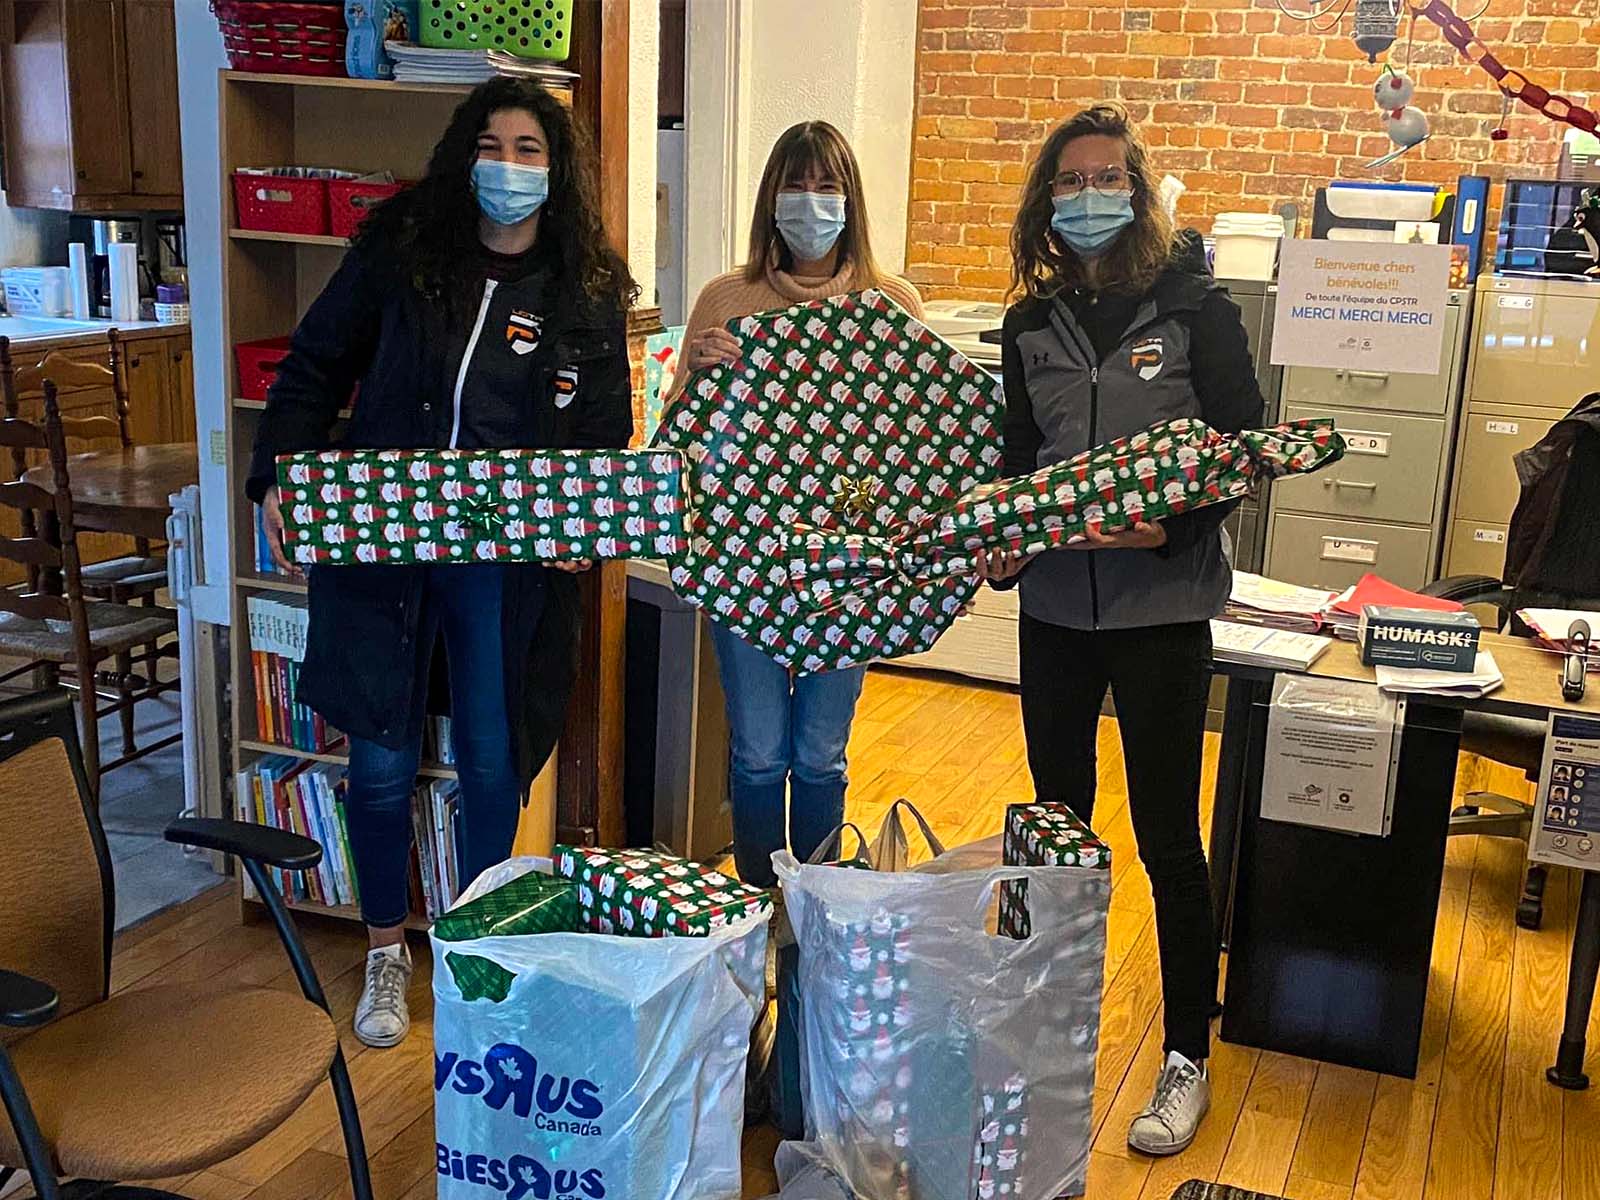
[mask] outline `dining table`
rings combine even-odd
[[[165,540],[172,495],[198,482],[198,450],[195,442],[139,445],[70,455],[67,466],[72,493],[74,525],[80,530],[123,534],[153,541]],[[47,463],[28,469],[21,478],[53,494],[54,480],[51,466]]]

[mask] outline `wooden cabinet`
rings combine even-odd
[[[129,432],[136,445],[171,442],[171,384],[170,377],[171,357],[166,339],[149,338],[130,341],[125,347],[126,373],[129,403]]]
[[[5,93],[4,134],[5,191],[10,205],[90,212],[181,208],[182,184],[173,0],[0,0],[0,85]]]

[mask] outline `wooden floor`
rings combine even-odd
[[[1561,1022],[1569,928],[1576,890],[1563,872],[1551,875],[1544,930],[1531,934],[1513,925],[1522,858],[1516,843],[1455,838],[1448,853],[1419,1073],[1413,1082],[1217,1043],[1212,1061],[1213,1110],[1193,1148],[1176,1159],[1153,1163],[1125,1149],[1125,1125],[1147,1096],[1160,1056],[1159,978],[1149,889],[1134,850],[1115,726],[1102,726],[1097,830],[1114,848],[1114,866],[1089,1195],[1093,1200],[1164,1200],[1188,1177],[1219,1181],[1303,1200],[1600,1200],[1600,1091],[1564,1093],[1543,1082]],[[853,735],[850,816],[869,829],[892,799],[912,797],[951,845],[998,832],[1005,804],[1031,798],[1015,696],[910,672],[877,671],[868,680]],[[429,969],[422,949],[410,999],[416,1027],[402,1048],[369,1051],[350,1036],[350,1016],[361,985],[362,940],[354,929],[308,924],[307,937],[336,1012],[360,1103],[380,1200],[419,1200],[434,1196]],[[294,987],[275,937],[265,924],[240,928],[231,891],[218,891],[132,931],[120,941],[112,973],[115,989],[206,978]],[[350,1193],[331,1099],[325,1086],[291,1120],[258,1146],[203,1174],[167,1184],[193,1200],[320,1200]],[[766,1128],[746,1137],[746,1197],[773,1191],[770,1164],[776,1135]],[[1518,775],[1465,759],[1457,785],[1511,791],[1527,787]],[[1207,794],[1217,745],[1211,736],[1207,752]]]

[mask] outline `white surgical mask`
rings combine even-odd
[[[544,204],[548,196],[548,167],[519,164],[496,159],[478,158],[473,167],[472,182],[481,210],[492,220],[503,225],[515,225],[528,218]]]
[[[841,193],[799,192],[780,192],[777,197],[776,218],[778,229],[794,256],[799,260],[812,261],[822,258],[834,248],[845,226],[846,199]]]

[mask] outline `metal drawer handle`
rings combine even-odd
[[[1352,370],[1348,372],[1350,379],[1381,384],[1388,384],[1390,377],[1389,373]]]
[[[1333,486],[1371,492],[1375,492],[1379,485],[1374,482],[1353,481],[1341,479],[1335,479],[1331,481]]]

